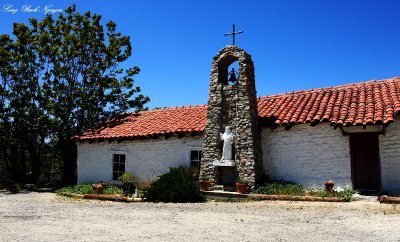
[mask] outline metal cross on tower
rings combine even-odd
[[[240,34],[244,32],[242,31],[235,32],[235,24],[233,24],[233,31],[230,33],[226,33],[225,36],[227,36],[232,35],[233,45],[234,47],[235,43],[235,36],[236,34]]]

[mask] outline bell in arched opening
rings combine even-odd
[[[237,73],[233,67],[232,70],[228,73],[229,77],[228,82],[234,84],[237,82],[237,78],[236,75]]]

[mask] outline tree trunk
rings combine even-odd
[[[20,168],[18,171],[18,183],[24,184],[26,183],[27,167],[27,163],[26,152],[25,147],[21,147],[19,148],[20,164]]]
[[[61,152],[63,163],[63,181],[64,185],[73,185],[77,183],[77,170],[76,172],[77,164],[76,165],[77,157],[77,149],[76,144],[72,141],[64,141],[62,145],[61,146]]]
[[[31,164],[31,173],[29,177],[30,178],[30,182],[35,184],[38,182],[38,178],[40,174],[41,161],[40,157],[33,144],[31,143],[28,147],[28,151],[30,156]]]

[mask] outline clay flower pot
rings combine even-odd
[[[200,185],[201,185],[203,191],[208,191],[211,185],[211,181],[200,181]]]
[[[92,189],[98,194],[102,194],[104,189],[104,186],[100,183],[96,183],[92,184]]]
[[[326,182],[325,185],[325,190],[329,193],[333,193],[333,189],[335,182],[331,180],[330,180]]]
[[[238,193],[243,194],[247,193],[248,187],[248,185],[247,184],[239,183],[237,181],[236,185],[236,189]]]

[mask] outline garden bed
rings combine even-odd
[[[80,199],[89,199],[100,200],[109,201],[128,202],[141,202],[144,200],[141,198],[137,198],[127,197],[120,195],[115,195],[95,194],[78,194],[74,193],[60,192],[59,195],[64,196]]]
[[[113,184],[106,183],[99,183],[97,184],[78,184],[73,186],[65,187],[61,189],[57,192],[58,195],[70,197],[78,199],[90,199],[110,201],[129,202],[139,202],[144,200],[141,198],[135,198],[123,196],[123,190],[119,187]],[[101,184],[102,189],[95,191],[99,184]],[[101,191],[101,193],[97,192]]]
[[[276,195],[254,194],[242,194],[234,192],[214,191],[203,191],[203,195],[209,200],[222,201],[237,201],[237,202],[249,200],[255,201],[270,200],[294,201],[322,202],[347,202],[343,198],[337,197],[327,197],[307,196],[303,196],[281,195]]]
[[[336,202],[349,202],[353,200],[353,191],[348,188],[338,191],[333,190],[333,183],[330,190],[318,190],[306,188],[301,185],[288,182],[275,182],[266,183],[265,185],[256,187],[249,196],[250,199],[255,200],[277,200],[300,201],[313,201]]]
[[[274,195],[254,194],[250,194],[249,193],[248,198],[252,200],[275,200],[296,201],[300,201],[321,202],[346,202],[343,198],[337,197],[327,197],[307,196],[301,196],[281,195]]]

